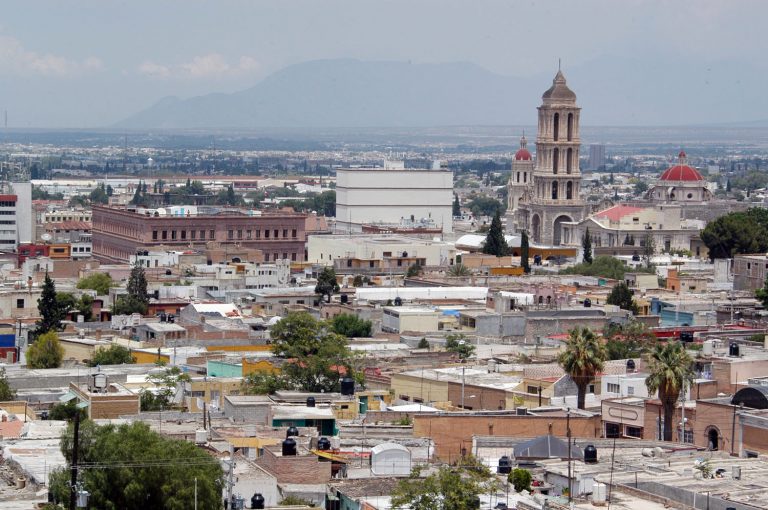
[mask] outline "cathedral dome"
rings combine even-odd
[[[703,181],[704,179],[698,171],[692,167],[686,164],[686,155],[684,151],[681,151],[678,156],[678,164],[669,168],[661,175],[660,180],[665,181]]]
[[[527,150],[527,140],[524,134],[520,140],[520,149],[515,153],[514,160],[517,161],[531,161],[532,157],[531,153]]]
[[[559,69],[558,72],[553,80],[553,85],[543,94],[542,99],[546,102],[559,101],[576,102],[576,95],[566,84],[566,80],[562,72]]]

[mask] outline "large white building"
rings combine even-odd
[[[307,248],[307,261],[315,264],[334,265],[334,261],[340,260],[347,261],[355,260],[372,262],[371,267],[375,266],[374,261],[405,260],[401,267],[406,268],[417,260],[420,265],[433,266],[447,266],[455,264],[456,248],[450,243],[396,235],[374,235],[313,235],[308,237]]]
[[[0,193],[0,251],[13,251],[21,244],[26,244],[35,241],[31,193],[31,184],[27,182],[12,182]]]
[[[405,169],[403,163],[385,162],[384,168],[350,168],[337,170],[336,191],[336,231],[341,232],[362,232],[363,225],[400,226],[433,226],[441,229],[445,234],[452,231],[453,171],[441,169]]]

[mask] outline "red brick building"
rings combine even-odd
[[[92,215],[93,231],[93,256],[103,261],[126,262],[139,250],[162,246],[173,249],[203,248],[212,243],[224,247],[228,245],[262,250],[265,262],[281,259],[302,262],[304,258],[306,236],[305,229],[306,215],[286,212],[264,213],[253,215],[243,210],[228,208],[193,206],[186,208],[175,208],[185,212],[181,214],[169,214],[171,210],[94,206]]]

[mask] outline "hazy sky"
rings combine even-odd
[[[690,0],[650,1],[633,0],[493,1],[471,0],[250,0],[246,1],[80,0],[55,1],[3,0],[0,21],[0,109],[8,109],[9,127],[84,127],[108,125],[148,106],[166,95],[186,96],[240,90],[284,66],[310,60],[330,58],[424,62],[471,61],[499,74],[526,76],[554,70],[560,57],[565,70],[604,57],[677,60],[689,62],[740,61],[768,77],[768,32],[764,27],[768,14],[766,0]],[[667,76],[648,76],[648,80],[683,79],[670,70]]]

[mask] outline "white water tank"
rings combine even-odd
[[[195,433],[195,444],[199,445],[203,445],[207,443],[207,430],[203,429],[198,429]]]
[[[604,505],[606,502],[606,498],[607,492],[605,483],[596,483],[593,485],[592,496],[592,501],[594,505]]]
[[[714,353],[714,342],[711,340],[707,340],[703,342],[702,350],[702,354],[705,356],[712,356]]]

